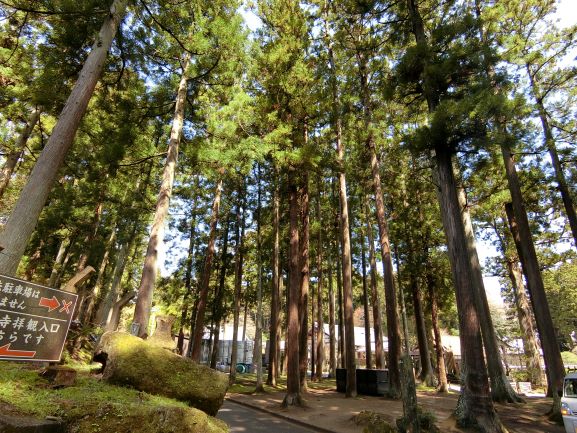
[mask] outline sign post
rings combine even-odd
[[[60,360],[64,344],[74,312],[78,296],[77,294],[43,286],[0,274],[0,360],[21,361],[46,361],[55,362]]]

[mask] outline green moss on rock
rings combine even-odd
[[[140,433],[228,433],[228,427],[225,423],[209,416],[205,413],[175,400],[105,383],[85,374],[80,375],[76,385],[56,390],[51,388],[48,382],[39,376],[39,366],[1,362],[0,367],[0,402],[3,411],[12,415],[27,415],[43,418],[50,416],[62,419],[67,426],[70,433],[125,433],[138,431]]]
[[[96,352],[98,357],[106,359],[103,379],[112,384],[127,386],[156,395],[161,395],[182,401],[211,415],[215,415],[222,405],[228,385],[228,377],[224,374],[193,362],[134,336],[119,332],[111,332],[103,335]]]
[[[203,412],[194,408],[133,405],[129,406],[114,404],[101,404],[88,415],[80,416],[71,423],[70,433],[112,433],[131,433],[137,431],[141,433],[223,433],[228,432],[228,426],[223,422],[207,415]]]

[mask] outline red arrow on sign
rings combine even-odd
[[[51,299],[42,297],[39,302],[39,306],[43,307],[47,307],[49,312],[50,312],[56,309],[61,305],[55,296],[54,295]]]
[[[5,345],[0,347],[0,356],[18,357],[23,358],[30,358],[35,356],[36,352],[37,351],[28,351],[14,350],[10,350],[10,347],[11,343],[9,343]]]

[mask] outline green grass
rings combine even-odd
[[[576,365],[577,363],[577,355],[569,351],[565,351],[560,353],[564,364],[569,365]]]

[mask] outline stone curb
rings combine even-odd
[[[309,429],[321,433],[334,433],[334,431],[313,425],[277,412],[272,411],[268,409],[261,407],[233,398],[235,397],[230,397],[226,396],[225,399],[232,402],[276,417],[292,423]]]

